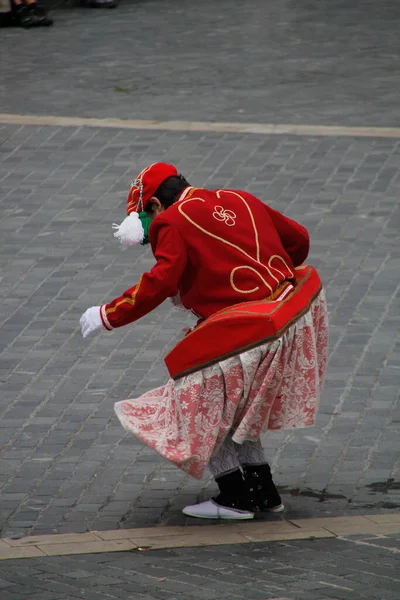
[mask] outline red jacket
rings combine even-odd
[[[181,195],[178,201],[154,219],[150,227],[149,236],[156,263],[150,272],[143,274],[137,284],[112,301],[101,308],[103,323],[107,329],[123,326],[136,320],[153,310],[166,299],[176,295],[179,291],[182,304],[200,318],[205,318],[222,309],[238,303],[269,298],[282,289],[282,283],[295,280],[294,268],[304,262],[309,252],[309,237],[306,229],[265,204],[247,192],[230,190],[211,191],[197,188],[187,188]]]

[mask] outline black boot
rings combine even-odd
[[[272,512],[280,512],[285,509],[277,489],[273,481],[270,467],[267,463],[260,465],[247,465],[243,467],[244,472],[244,476],[251,493],[253,502],[253,510]]]
[[[248,511],[252,509],[252,498],[242,472],[238,469],[231,472],[215,478],[215,479],[220,491],[219,495],[214,498],[214,501],[220,505],[231,508]]]
[[[116,8],[118,5],[118,0],[81,0],[81,5],[86,7],[93,8]]]
[[[215,479],[220,491],[219,495],[212,499],[196,505],[188,506],[183,509],[183,513],[189,516],[208,519],[216,519],[237,520],[252,519],[254,516],[252,498],[241,471],[238,469],[221,476]]]
[[[29,5],[34,11],[36,15],[49,17],[48,16],[48,12],[46,8],[44,6],[37,2],[34,3]]]
[[[14,5],[13,10],[13,14],[16,25],[24,28],[28,28],[48,26],[52,25],[53,22],[41,8],[38,13],[36,4],[28,5],[21,4],[23,5]]]

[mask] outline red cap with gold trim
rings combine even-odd
[[[129,215],[134,211],[139,213],[146,210],[151,199],[158,188],[165,180],[172,176],[178,176],[178,172],[175,166],[160,162],[146,167],[132,182],[128,196],[127,203],[127,214]]]
[[[114,235],[122,244],[129,245],[144,244],[149,243],[149,235],[148,235],[151,219],[145,212],[149,205],[150,200],[154,195],[160,185],[167,179],[172,176],[178,176],[178,172],[174,166],[164,163],[159,162],[151,165],[143,170],[132,183],[129,192],[127,202],[127,216],[121,224],[113,224]]]

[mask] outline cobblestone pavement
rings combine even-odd
[[[328,380],[317,427],[305,432],[272,434],[264,441],[291,518],[382,511],[400,508],[398,380],[400,348],[398,337],[400,311],[398,279],[399,235],[400,148],[398,139],[297,137],[2,125],[0,129],[0,255],[1,278],[0,515],[3,536],[193,522],[182,517],[180,508],[212,493],[212,483],[191,481],[122,432],[113,415],[113,402],[163,383],[167,374],[161,358],[179,337],[186,320],[167,303],[132,327],[83,341],[76,325],[86,307],[109,300],[136,281],[141,272],[153,265],[149,250],[122,250],[112,238],[110,224],[123,218],[126,192],[133,175],[147,163],[162,159],[176,163],[195,185],[244,187],[307,225],[313,238],[311,261],[319,268],[327,288],[331,314],[331,355]],[[171,3],[149,0],[122,4],[116,11],[59,10],[54,27],[47,30],[1,30],[0,99],[1,112],[113,117],[399,126],[397,61],[399,4],[393,0],[352,5],[337,1],[310,3],[248,1],[245,6],[231,0]]]
[[[226,598],[256,600],[323,600],[327,599],[346,600],[398,600],[400,581],[399,556],[400,536],[373,537],[369,536],[357,536],[350,538],[283,542],[201,548],[190,548],[158,551],[53,557],[7,561],[0,565],[0,587],[2,600],[73,600],[77,599],[100,600],[128,599],[137,600],[221,600]]]
[[[213,482],[190,480],[122,431],[113,414],[113,402],[164,383],[167,374],[162,357],[181,335],[180,330],[191,321],[166,303],[134,326],[83,341],[78,330],[78,318],[89,305],[103,303],[133,284],[153,263],[149,249],[122,249],[112,237],[111,222],[123,220],[127,189],[133,175],[150,162],[162,159],[174,162],[194,185],[244,187],[308,226],[312,239],[311,262],[318,267],[326,286],[331,318],[330,369],[317,426],[297,433],[269,433],[264,443],[291,518],[386,512],[400,509],[399,299],[400,139],[277,136],[67,127],[0,125],[0,523],[1,537],[194,523],[181,515],[181,507],[213,494]],[[317,2],[208,0],[198,2],[124,1],[116,11],[55,10],[55,26],[47,30],[0,30],[0,112],[145,119],[390,126],[400,126],[398,67],[400,5],[394,0],[357,3],[321,0]],[[399,599],[399,535],[361,535],[344,538],[9,560],[0,564],[1,600],[108,600],[116,599],[217,600],[228,597],[254,600]]]
[[[326,286],[331,315],[331,341],[329,375],[316,428],[295,433],[270,433],[264,441],[291,518],[384,511],[400,507],[399,438],[400,407],[398,402],[400,309],[398,273],[400,210],[398,201],[400,182],[398,140],[249,135],[3,125],[0,130],[1,219],[0,224],[1,300],[0,493],[0,513],[4,536],[144,526],[150,524],[193,524],[180,513],[183,506],[212,493],[214,485],[189,479],[124,433],[113,415],[113,402],[164,383],[167,375],[162,358],[180,336],[186,319],[168,303],[133,326],[83,340],[78,329],[79,316],[89,306],[107,301],[132,285],[153,262],[149,250],[131,249],[123,250],[112,237],[111,223],[123,218],[127,189],[133,173],[159,158],[174,162],[194,185],[244,187],[307,225],[313,238],[310,261],[318,267]]]
[[[343,0],[316,0],[308,2],[296,0],[248,0],[244,3],[231,0],[204,0],[200,2],[152,0],[125,0],[115,12],[72,9],[54,11],[54,28],[36,30],[2,29],[0,37],[1,73],[0,84],[0,104],[2,112],[132,118],[307,123],[350,125],[400,125],[399,100],[398,58],[400,49],[398,30],[400,6],[397,0],[350,2]]]
[[[79,316],[88,306],[105,302],[133,284],[153,262],[149,249],[122,249],[112,237],[111,222],[123,220],[127,189],[134,174],[151,161],[173,161],[194,185],[244,187],[308,226],[313,240],[310,261],[318,267],[326,286],[331,318],[330,370],[316,428],[293,433],[271,433],[263,440],[291,518],[398,511],[400,507],[399,301],[400,213],[400,139],[278,136],[68,127],[0,125],[0,524],[2,537],[163,525],[194,525],[180,513],[183,506],[211,496],[215,484],[190,480],[124,432],[113,415],[113,402],[162,384],[168,376],[162,358],[191,321],[167,303],[131,327],[83,340],[78,329]],[[149,0],[124,3],[116,11],[55,10],[55,26],[47,30],[0,30],[0,112],[141,119],[399,126],[398,35],[399,4],[393,0],[349,4],[342,1],[299,2],[250,0],[244,4],[228,0],[195,2]],[[9,560],[0,564],[1,600],[145,599],[216,600],[228,597],[254,600],[399,599],[399,535],[362,535],[344,538]]]

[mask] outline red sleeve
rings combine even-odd
[[[109,303],[101,307],[101,315],[104,326],[108,329],[116,328],[130,323],[142,317],[158,306],[167,298],[176,294],[179,282],[185,267],[187,259],[186,247],[177,229],[172,225],[158,218],[158,222],[154,221],[150,229],[150,236],[156,263],[150,272],[144,273],[137,284]]]
[[[306,259],[308,255],[310,246],[309,235],[307,231],[302,225],[278,212],[267,205],[265,205],[268,213],[278,233],[284,248],[292,260],[294,267],[301,265]]]

